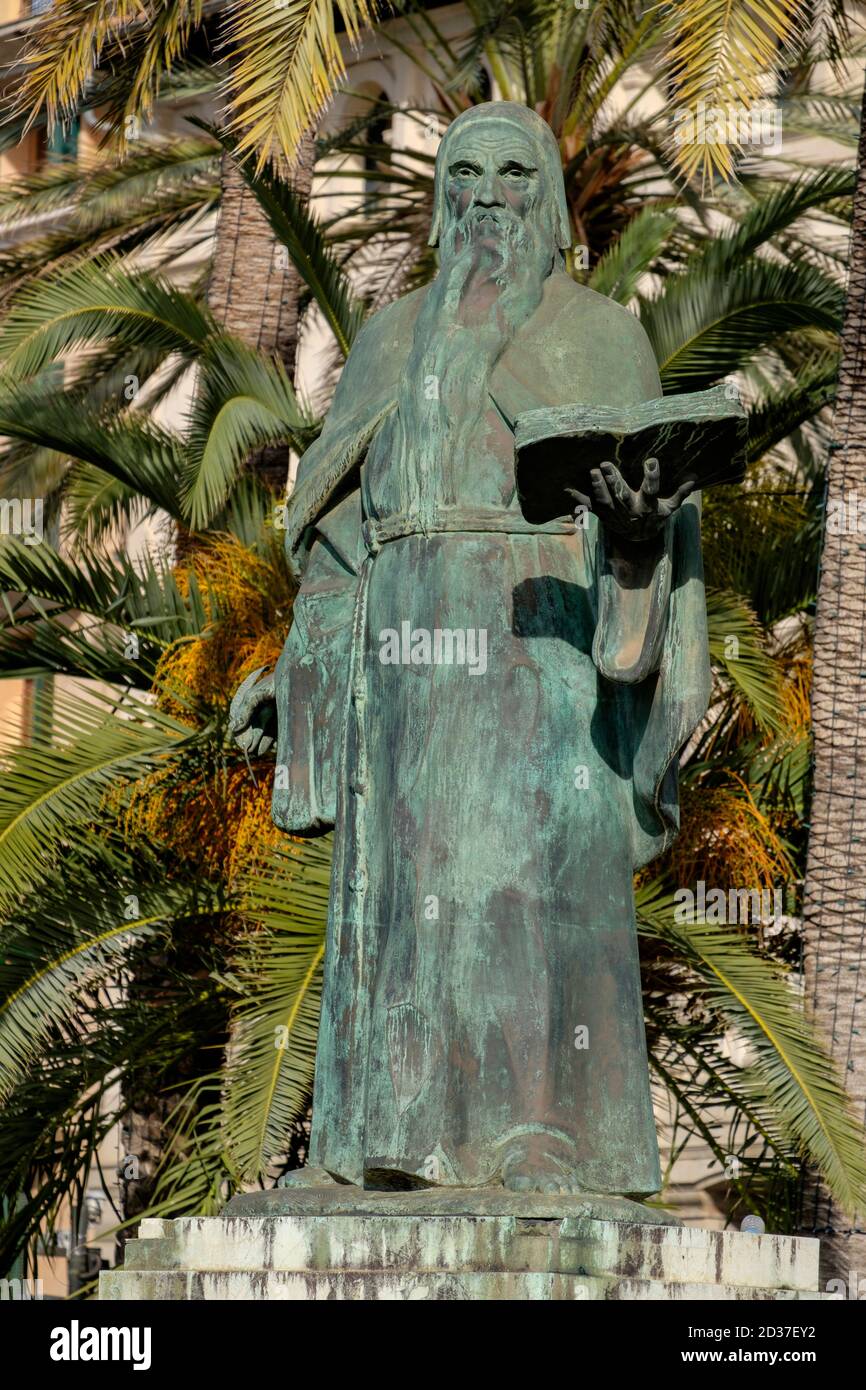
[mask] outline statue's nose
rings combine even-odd
[[[495,173],[488,173],[483,176],[476,189],[474,202],[478,205],[488,207],[497,206],[504,206],[504,199],[499,178]]]

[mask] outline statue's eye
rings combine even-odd
[[[478,173],[477,167],[469,163],[460,163],[451,166],[451,174],[456,177],[471,177]]]
[[[526,179],[531,171],[524,166],[517,164],[507,164],[501,171],[503,177],[513,181]]]

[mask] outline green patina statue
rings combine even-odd
[[[240,744],[260,750],[268,740],[268,703],[276,708],[277,768],[272,814],[284,830],[309,835],[335,827],[335,848],[308,1178],[381,1187],[499,1188],[518,1193],[652,1194],[660,1188],[659,1156],[650,1095],[632,885],[633,871],[661,852],[677,832],[677,755],[707,709],[709,674],[698,499],[687,482],[663,499],[657,460],[645,461],[643,482],[632,488],[612,463],[593,468],[575,511],[537,525],[525,520],[515,476],[515,422],[528,411],[579,404],[627,409],[662,396],[656,362],[640,322],[623,307],[575,283],[564,269],[569,224],[557,143],[541,117],[519,105],[492,102],[463,113],[448,129],[437,155],[431,244],[440,248],[436,280],[374,314],[352,348],[321,436],[303,457],[288,509],[287,550],[301,580],[293,626],[274,676],[245,682],[232,710]]]

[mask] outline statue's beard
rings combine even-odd
[[[398,389],[398,408],[403,438],[402,454],[406,463],[411,455],[426,472],[445,456],[460,459],[472,446],[473,438],[489,406],[488,385],[496,365],[521,325],[529,319],[542,299],[544,284],[554,266],[555,246],[550,226],[535,208],[525,221],[506,208],[470,207],[462,217],[448,217],[440,238],[440,271],[427,292],[415,326],[412,349]]]
[[[431,327],[451,322],[473,330],[482,338],[497,333],[507,340],[534,311],[542,295],[544,282],[552,269],[553,255],[550,231],[533,209],[527,219],[520,218],[507,208],[471,205],[461,217],[447,217],[440,240],[440,272],[425,302],[425,311],[430,306]]]

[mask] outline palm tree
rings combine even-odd
[[[191,6],[179,0],[167,4],[135,6],[116,0],[94,7],[85,0],[65,0],[40,14],[30,34],[11,102],[14,115],[26,124],[43,117],[51,128],[76,117],[82,105],[102,105],[104,122],[125,153],[178,68],[182,73],[194,57],[198,40],[208,36],[209,23],[200,0]],[[295,172],[295,183],[303,195],[309,193],[313,151],[310,133],[346,68],[331,0],[292,0],[275,8],[268,0],[243,0],[220,15],[218,45],[228,58],[220,64],[221,92],[228,114],[227,126],[243,156],[254,151],[259,169],[269,160]],[[289,366],[295,349],[292,324],[298,315],[290,291],[295,283],[289,265],[278,261],[262,240],[268,233],[254,200],[246,195],[232,160],[223,161],[225,205],[217,237],[213,278],[214,307],[219,319],[246,341],[278,355]],[[337,7],[345,35],[353,43],[373,18],[368,0],[339,0]],[[231,272],[233,265],[244,263],[244,295]],[[264,305],[258,324],[249,320]]]
[[[842,336],[842,353],[828,476],[814,637],[815,666],[813,688],[814,770],[804,902],[806,991],[808,1003],[829,1051],[837,1060],[857,1114],[866,1116],[866,855],[866,804],[861,788],[866,782],[866,761],[858,740],[863,721],[862,685],[864,673],[861,649],[866,620],[866,553],[859,538],[862,530],[858,496],[866,498],[866,385],[862,376],[866,341],[866,105],[864,101],[851,240],[848,294]],[[843,1278],[866,1268],[866,1236],[863,1205],[858,1216],[844,1210],[814,1174],[803,1206],[806,1227],[821,1232],[827,1274]]]
[[[553,6],[546,0],[471,0],[468,34],[456,50],[422,5],[396,0],[391,9],[404,15],[416,44],[409,50],[387,26],[382,38],[409,53],[436,85],[447,117],[471,100],[480,60],[484,57],[503,97],[524,100],[546,115],[561,141],[576,235],[594,261],[649,196],[660,175],[674,170],[730,173],[734,162],[728,146],[673,147],[662,121],[629,123],[635,104],[653,83],[642,83],[612,127],[599,131],[598,116],[618,82],[639,64],[655,58],[672,106],[699,102],[749,104],[766,74],[781,70],[803,39],[801,0],[788,0],[767,15],[751,0],[720,6],[697,0],[647,12],[638,0],[602,0],[588,8]],[[12,97],[13,131],[42,118],[52,127],[75,117],[82,106],[97,107],[122,153],[128,153],[158,98],[202,84],[195,58],[197,43],[210,32],[202,4],[169,3],[152,9],[109,0],[95,8],[85,0],[57,0],[34,23]],[[285,177],[294,162],[294,186],[306,197],[311,185],[314,146],[309,133],[345,72],[345,57],[330,0],[292,0],[273,11],[270,0],[238,0],[218,22],[225,61],[209,74],[221,82],[235,155],[254,155],[259,173],[270,159]],[[302,282],[227,151],[221,162],[221,199],[208,296],[217,318],[233,335],[281,360],[293,377]],[[374,10],[366,0],[340,0],[337,10],[351,45],[372,22]],[[285,485],[285,450],[269,448],[250,462],[276,489]],[[844,31],[844,12],[833,0],[830,34]]]
[[[211,136],[202,133],[172,140],[142,140],[123,161],[109,160],[97,167],[81,168],[69,160],[50,165],[40,173],[6,183],[0,191],[0,218],[8,236],[0,257],[0,313],[14,313],[14,304],[38,283],[61,278],[64,273],[111,256],[120,265],[146,264],[172,282],[198,295],[204,291],[214,209],[219,205],[219,145]],[[143,398],[153,410],[172,392],[189,368],[156,333],[114,349],[86,353],[64,361],[63,382],[93,408]],[[67,461],[49,450],[40,450],[22,441],[4,450],[0,487],[5,496],[38,495],[45,500],[46,524],[57,523]],[[188,253],[182,268],[176,264],[179,247]]]
[[[804,41],[804,0],[785,0],[770,11],[752,0],[722,6],[698,0],[647,10],[640,0],[600,0],[590,7],[552,6],[548,0],[471,0],[469,39],[459,54],[416,0],[393,0],[391,11],[405,15],[418,44],[411,57],[423,65],[429,59],[439,92],[453,91],[475,73],[484,55],[505,99],[516,93],[543,113],[560,138],[568,169],[583,189],[584,200],[571,196],[578,239],[592,243],[586,219],[605,188],[620,186],[636,173],[625,142],[594,144],[591,135],[595,116],[624,74],[653,54],[672,107],[751,105],[768,73],[780,72]],[[162,92],[183,72],[208,24],[200,0],[130,6],[126,0],[107,0],[95,8],[88,0],[57,0],[33,25],[12,98],[17,120],[45,119],[51,128],[75,117],[82,105],[104,104],[106,122],[124,150]],[[228,59],[222,64],[221,87],[238,155],[254,155],[258,172],[270,161],[285,174],[294,167],[298,190],[309,193],[314,156],[310,133],[346,71],[344,50],[335,25],[335,7],[350,45],[372,24],[376,6],[362,0],[288,0],[274,9],[271,0],[236,0],[219,22],[220,43]],[[290,263],[279,259],[278,248],[232,160],[222,159],[222,201],[211,282],[211,302],[219,321],[243,340],[277,356],[293,371],[300,285]],[[724,141],[681,147],[656,133],[655,157],[687,175],[731,174],[735,159]],[[256,463],[280,483],[281,462],[267,454]],[[833,0],[831,34],[844,30],[844,10]],[[242,286],[233,268],[245,265]]]
[[[102,120],[123,154],[128,152],[179,62],[182,71],[207,25],[201,4],[161,5],[148,12],[121,2],[96,8],[76,3],[42,14],[23,59],[23,76],[12,98],[16,117],[34,120],[44,113],[50,127],[76,116],[80,107],[107,98]],[[261,145],[293,172],[295,187],[304,197],[310,194],[315,148],[306,128],[292,125],[299,115],[317,116],[322,98],[345,71],[329,2],[306,0],[269,12],[262,37],[260,5],[235,8],[221,21],[221,40],[229,59],[222,64],[223,90],[244,151]],[[221,164],[221,191],[208,294],[217,321],[250,346],[277,358],[294,377],[301,282],[291,261],[285,257],[257,203],[238,174],[236,163],[224,154]],[[268,448],[246,466],[260,471],[274,489],[285,489],[288,477],[287,450]],[[344,0],[340,10],[351,36],[370,18],[365,0]],[[273,64],[275,29],[281,66],[263,73],[262,58]],[[262,82],[270,83],[263,108]]]
[[[107,61],[95,84],[110,98],[108,124],[123,150],[128,148],[130,131],[137,131],[178,55],[184,54],[202,20],[202,8],[180,5],[150,16],[154,25],[141,26],[141,10],[131,13],[122,6],[111,16],[102,11],[82,42],[81,15],[64,17],[66,34],[59,37],[56,28],[40,34],[19,96],[18,111],[27,108],[29,81],[49,77],[48,91],[36,99],[36,108],[47,99],[50,125],[57,114],[55,78],[67,85],[58,99],[74,114],[83,101],[94,102],[94,93],[85,89],[101,56]],[[207,296],[217,321],[240,341],[280,363],[294,380],[302,277],[276,236],[226,150],[221,159],[217,223]],[[153,1095],[144,1097],[144,1108],[130,1106],[126,1147],[145,1179],[149,1175],[164,1117]],[[288,483],[288,448],[282,440],[268,443],[246,457],[245,466],[273,490],[283,493]],[[313,15],[313,29],[295,33],[299,62],[319,47],[329,71],[340,72],[340,57],[335,38],[327,39],[332,13],[328,6],[322,46],[322,13]],[[237,18],[226,26],[230,57],[227,68],[236,97],[244,78],[244,48],[258,48],[258,41]],[[309,194],[314,158],[313,141],[308,137],[297,142],[294,187],[303,197]],[[155,376],[164,362],[164,354],[138,354],[132,362],[127,354],[120,365],[124,382]],[[176,370],[164,373],[147,395],[152,407],[179,375]],[[26,446],[8,463],[18,473],[34,460]],[[82,394],[91,399],[107,383],[89,374]],[[175,542],[183,547],[190,544],[186,526],[176,515]],[[183,244],[166,238],[166,225],[161,226],[162,245],[176,255]],[[57,475],[58,459],[41,451],[41,462]],[[164,158],[157,200],[164,208],[166,198]],[[248,132],[250,118],[244,92],[242,136]],[[190,219],[174,209],[173,228]],[[348,0],[347,15],[354,20],[356,0]],[[146,1190],[145,1180],[138,1189],[127,1188],[128,1198]],[[307,105],[314,104],[313,85],[307,96]],[[84,28],[95,19],[91,8]],[[296,93],[290,99],[296,111]]]
[[[271,510],[270,494],[241,470],[253,408],[256,444],[280,437],[297,447],[307,424],[283,371],[219,332],[192,302],[161,299],[146,278],[139,285],[141,318],[159,314],[178,351],[197,361],[206,385],[198,398],[195,457],[235,455],[239,474],[230,505],[211,511],[221,542],[200,542],[178,575],[150,559],[136,565],[80,539],[73,561],[42,548],[32,570],[26,548],[4,545],[4,588],[28,596],[27,607],[10,605],[2,661],[7,672],[53,672],[85,680],[87,687],[57,699],[53,742],[3,759],[13,785],[44,783],[52,807],[41,825],[31,820],[32,805],[6,820],[6,849],[22,858],[20,883],[6,881],[3,990],[9,1047],[3,1057],[4,1087],[15,1086],[5,1111],[4,1190],[34,1192],[17,1213],[6,1238],[19,1245],[92,1165],[105,1126],[131,1112],[164,1118],[174,1107],[171,1088],[209,1074],[225,1037],[228,1008],[238,989],[226,970],[227,942],[240,931],[267,872],[273,840],[266,780],[253,781],[225,731],[229,697],[250,661],[273,660],[290,622],[292,589],[275,532],[263,525]],[[41,442],[75,459],[66,490],[67,514],[86,519],[79,536],[100,535],[132,495],[131,479],[139,473],[136,499],[187,524],[184,471],[194,455],[135,410],[114,431],[72,394],[58,404]],[[298,913],[304,900],[290,889],[310,857],[278,852],[282,898],[265,902],[272,919]],[[5,424],[21,438],[33,437],[25,422],[41,394],[37,385],[9,396]],[[48,889],[52,905],[39,925],[27,905],[37,883]],[[195,322],[205,331],[198,351],[190,340]],[[110,682],[110,696],[95,694],[91,681]],[[132,1186],[143,1177],[130,1150]],[[245,889],[241,879],[255,864],[261,870]],[[218,637],[221,622],[230,626],[232,646]],[[66,768],[58,783],[52,780],[58,755]],[[247,423],[232,418],[238,402]],[[58,750],[76,748],[70,762]],[[326,882],[317,909],[325,911]]]

